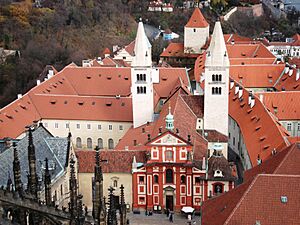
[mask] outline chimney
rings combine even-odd
[[[243,90],[241,86],[240,88],[239,86],[238,97],[241,98],[243,94]]]
[[[287,75],[292,76],[293,72],[293,68],[291,66],[289,69],[289,74]]]
[[[297,70],[296,77],[296,81],[298,81],[300,76],[300,70],[298,68]]]
[[[251,103],[252,96],[252,92],[249,92],[248,103],[249,106]]]
[[[137,144],[137,140],[133,140],[133,145],[136,146]]]
[[[159,136],[162,132],[162,128],[160,126],[159,131]]]
[[[145,133],[145,128],[142,128],[142,133]]]
[[[232,39],[231,44],[232,45],[236,44],[235,43],[234,39]]]
[[[48,72],[47,78],[49,79],[50,78],[54,75],[54,72],[51,68]]]
[[[284,73],[287,74],[289,71],[289,66],[287,62],[284,69]]]
[[[188,142],[192,141],[191,140],[191,135],[188,135]]]
[[[176,128],[176,134],[179,135],[179,130],[180,129]]]
[[[250,106],[252,109],[255,104],[255,97],[253,96],[252,95],[251,100]]]
[[[151,137],[149,133],[147,136],[148,136],[148,141],[151,141]]]
[[[37,87],[39,84],[40,86],[41,81],[40,80],[36,80]]]
[[[234,85],[234,81],[232,80],[230,80],[230,89],[232,89]]]
[[[17,100],[18,99],[22,98],[22,94],[18,94],[17,96]]]
[[[235,94],[237,94],[239,90],[239,85],[236,85],[235,88]]]

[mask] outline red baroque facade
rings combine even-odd
[[[199,211],[201,203],[209,197],[227,191],[233,187],[233,179],[224,178],[224,171],[217,171],[219,167],[214,163],[215,171],[211,171],[219,175],[210,177],[208,173],[210,168],[208,168],[209,162],[214,155],[208,160],[208,167],[205,158],[201,161],[193,161],[193,147],[191,143],[171,131],[167,131],[147,143],[147,156],[148,160],[145,164],[133,162],[133,209],[144,210],[158,210],[168,209],[177,211],[181,210],[183,206],[190,206]],[[228,164],[227,160],[222,155],[220,158]]]

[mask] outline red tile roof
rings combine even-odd
[[[160,57],[170,57],[187,58],[196,58],[200,55],[198,54],[196,54],[184,53],[184,44],[182,43],[170,43],[166,49],[161,53]]]
[[[100,158],[108,161],[105,163],[100,164],[104,173],[131,173],[133,158],[136,157],[136,162],[145,162],[146,156],[144,151],[133,151],[135,150],[127,151],[105,150],[100,150]],[[77,150],[76,155],[78,159],[78,165],[79,163],[78,172],[81,173],[94,173],[95,159],[95,151],[87,150]]]
[[[203,72],[204,74],[205,70],[205,64],[206,56],[206,52],[204,52],[204,53],[198,56],[195,62],[194,71],[194,77],[196,81],[196,82],[200,82],[201,80],[201,76]]]
[[[109,48],[105,48],[103,51],[103,55],[109,54],[110,56],[111,52]]]
[[[226,47],[228,52],[229,58],[270,58],[275,60],[277,58],[261,43],[256,43],[254,44],[227,44]]]
[[[231,78],[243,85],[246,88],[272,88],[283,73],[284,71],[284,67],[286,67],[282,64],[274,65],[269,65],[271,64],[267,65],[234,65],[230,66],[229,73]]]
[[[297,79],[296,73],[297,75],[297,70],[292,68],[293,72],[290,76],[289,73],[284,73],[278,80],[274,86],[276,90],[281,91],[300,91],[300,79],[299,77],[297,81],[296,79]]]
[[[201,12],[199,8],[195,8],[195,9],[187,24],[186,23],[185,27],[196,28],[204,28],[209,26],[209,25],[204,17]]]
[[[259,175],[249,187],[233,211],[224,224],[232,225],[235,224],[255,224],[257,220],[262,224],[274,225],[283,224],[297,224],[300,218],[299,209],[299,205],[300,193],[297,189],[300,181],[300,176],[290,175]],[[286,204],[281,201],[281,196],[286,196],[288,201]]]
[[[265,161],[260,165],[253,168],[245,172],[244,183],[240,185],[228,192],[216,198],[204,202],[203,208],[203,224],[206,225],[237,224],[235,225],[244,224],[255,224],[255,219],[258,218],[254,214],[261,211],[268,213],[268,212],[273,213],[271,209],[257,210],[259,208],[276,205],[282,195],[286,196],[290,189],[287,184],[290,182],[283,181],[293,177],[300,174],[300,167],[298,162],[300,155],[300,146],[299,143],[290,146]],[[246,210],[242,213],[237,211],[245,201],[250,203]],[[280,186],[281,195],[274,197],[272,193],[277,191]],[[268,187],[262,187],[256,182],[259,180]],[[254,190],[258,196],[251,196],[247,195],[252,192]],[[254,208],[250,205],[255,205],[255,211],[248,214],[246,213]],[[249,219],[249,218],[254,220],[254,222],[244,221],[242,219]],[[264,224],[282,224],[280,223],[271,223],[260,221]],[[275,217],[277,214],[266,216],[264,217],[268,218]],[[238,222],[232,222],[232,218],[238,218]],[[282,208],[284,214],[286,209],[287,208]],[[279,214],[277,219],[283,215]],[[284,180],[279,181],[281,178]]]
[[[300,92],[298,91],[290,91],[286,92],[264,92],[256,93],[256,94],[260,99],[260,95],[261,96],[263,100],[262,101],[263,103],[269,111],[273,113],[279,120],[300,120]]]
[[[134,50],[135,44],[135,40],[133,41],[129,44],[126,46],[125,45],[125,50],[132,56],[134,56]]]
[[[93,67],[78,67],[74,64],[70,64],[51,78],[30,90],[27,94],[0,110],[0,138],[7,137],[15,138],[22,134],[26,125],[32,124],[33,120],[48,119],[67,119],[102,120],[125,121],[132,121],[131,96],[130,88],[131,84],[131,68]],[[186,90],[189,82],[185,68],[159,68],[160,79],[160,83],[154,84],[156,96],[154,96],[156,103],[161,98],[167,98],[172,90],[179,84]],[[121,99],[116,99],[116,95],[120,95]],[[123,101],[126,107],[122,106]],[[97,110],[101,110],[100,114]],[[118,112],[123,111],[123,113]]]
[[[179,88],[165,103],[162,109],[158,118],[155,122],[136,128],[130,128],[127,132],[123,137],[116,147],[116,149],[124,149],[128,147],[130,149],[145,149],[145,145],[148,140],[148,134],[150,134],[151,139],[159,135],[159,128],[162,128],[162,131],[165,131],[165,118],[168,113],[168,109],[170,104],[171,112],[174,116],[174,127],[179,130],[179,135],[185,139],[187,139],[187,135],[191,135],[191,142],[194,148],[194,160],[201,160],[206,153],[207,147],[207,142],[195,129],[191,129],[191,127],[196,128],[197,117],[184,100],[186,93]],[[133,145],[136,141],[136,146]]]
[[[242,44],[245,43],[243,44],[257,43],[252,39],[247,37],[241,36],[237,34],[224,34],[224,39],[226,43],[231,43],[233,40],[235,44]]]
[[[275,150],[280,151],[289,144],[286,138],[289,135],[285,129],[281,125],[266,109],[256,96],[253,96],[255,103],[252,108],[248,103],[249,93],[246,89],[242,89],[243,93],[240,99],[235,92],[235,88],[236,84],[229,90],[229,114],[238,124],[241,130],[250,159],[253,166],[257,165],[257,158],[259,154],[260,158],[264,160],[270,157],[272,150],[277,149]]]
[[[226,142],[227,144],[228,140],[228,137],[225,135],[215,130],[204,130],[204,135],[205,139],[209,141],[210,142]]]

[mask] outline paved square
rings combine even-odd
[[[127,214],[127,217],[130,221],[129,225],[163,225],[167,224],[182,225],[187,225],[188,223],[188,221],[184,215],[179,214],[175,214],[173,223],[169,222],[168,218],[167,218],[166,214],[154,214],[151,216],[144,216],[146,215],[142,213],[140,214],[136,214],[131,213]],[[197,216],[191,221],[196,221],[196,223],[192,223],[193,225],[196,224],[200,225],[199,219],[201,218],[198,216]]]

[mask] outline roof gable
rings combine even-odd
[[[193,145],[186,140],[170,131],[167,131],[165,132],[154,139],[147,143],[147,145],[158,146],[166,145],[177,146],[186,146],[191,145],[189,146]]]

